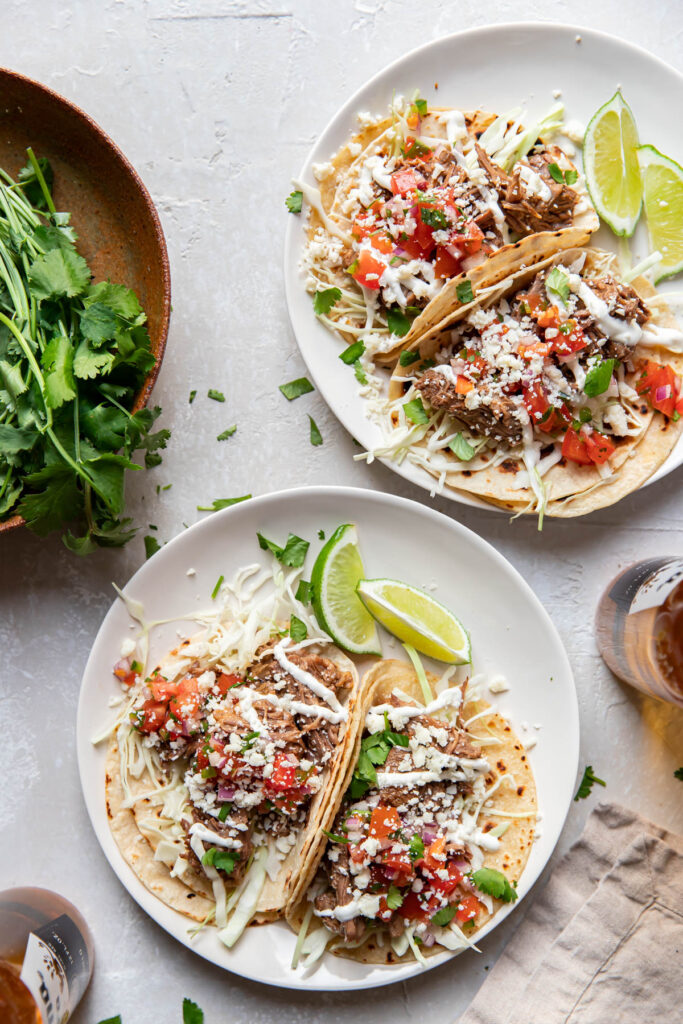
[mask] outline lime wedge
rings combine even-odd
[[[637,129],[631,110],[618,89],[613,97],[598,110],[589,123],[584,137],[583,156],[586,180],[593,204],[601,217],[618,236],[632,236],[639,217],[642,201],[642,183],[637,151],[639,144]]]
[[[357,585],[364,575],[364,569],[358,546],[356,527],[347,523],[337,528],[320,552],[314,565],[311,578],[312,590],[312,605],[319,625],[340,647],[352,653],[381,655],[380,645],[374,621],[356,594]]]
[[[389,579],[366,580],[361,578],[357,588],[357,593],[369,611],[390,633],[429,657],[451,664],[465,664],[471,661],[471,650],[469,636],[460,622],[448,609],[423,591],[404,583]]]
[[[644,192],[644,204],[652,252],[659,251],[663,257],[657,268],[657,282],[683,270],[683,167],[650,145],[644,145],[637,150],[642,176]]]

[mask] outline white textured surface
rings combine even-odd
[[[651,49],[678,68],[683,64],[683,15],[676,4],[662,1],[644,19],[638,0],[563,3],[441,2],[294,0],[230,3],[225,0],[53,3],[7,1],[1,6],[0,63],[38,78],[81,105],[113,136],[142,174],[159,206],[172,260],[174,314],[167,353],[155,395],[174,434],[162,467],[130,482],[130,508],[138,521],[157,523],[162,541],[199,517],[194,506],[215,497],[272,490],[297,484],[337,482],[386,489],[420,500],[426,496],[385,469],[353,464],[354,446],[315,394],[288,405],[276,386],[304,372],[286,318],[280,266],[285,219],[283,200],[311,142],[343,100],[371,74],[410,47],[446,33],[488,22],[542,17],[611,31]],[[223,1022],[352,1022],[429,1020],[437,1024],[456,1021],[516,925],[515,916],[485,943],[482,956],[467,955],[423,978],[368,996],[291,995],[246,983],[205,964],[167,937],[131,901],[110,871],[89,828],[78,784],[74,745],[76,697],[88,650],[111,598],[110,580],[124,583],[144,557],[141,539],[120,552],[102,552],[80,562],[55,537],[46,541],[18,532],[0,539],[0,703],[3,740],[0,756],[0,885],[35,884],[53,887],[78,903],[94,929],[98,958],[95,980],[75,1021],[84,1024],[122,1012],[124,1024],[179,1021],[182,996],[189,995],[205,1008],[208,1024]],[[487,538],[521,570],[547,606],[566,642],[577,679],[582,719],[582,759],[609,781],[606,795],[683,832],[682,787],[671,774],[683,759],[683,715],[643,698],[617,682],[601,664],[592,637],[592,615],[601,589],[618,569],[638,557],[681,551],[680,471],[658,485],[582,522],[548,523],[540,537],[531,521],[511,524],[502,516],[436,503]],[[559,851],[577,836],[594,799],[573,806]],[[308,445],[308,411],[315,416],[326,443],[315,450]],[[226,392],[225,406],[203,398],[210,385]],[[234,421],[239,431],[229,442],[216,443],[216,435]],[[169,482],[173,488],[156,498],[155,485]],[[190,388],[199,390],[193,407],[186,402]]]

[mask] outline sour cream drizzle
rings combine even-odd
[[[191,839],[195,837],[201,841],[209,843],[213,845],[231,849],[241,849],[243,844],[241,840],[230,837],[219,835],[208,828],[200,822],[196,822],[190,827],[189,832]]]
[[[273,655],[280,666],[299,683],[307,688],[326,703],[336,714],[340,715],[339,721],[346,720],[347,714],[339,702],[334,692],[314,676],[289,660],[284,652],[289,646],[292,640],[288,637],[284,637],[273,649]]]

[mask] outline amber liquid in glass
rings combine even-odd
[[[625,570],[611,582],[601,598],[596,615],[596,638],[602,656],[609,667],[618,677],[651,696],[683,707],[683,558],[653,558],[637,563]]]
[[[69,901],[51,891],[35,888],[17,888],[0,893],[0,1024],[63,1024],[71,1015],[86,988],[92,973],[94,950],[91,934],[81,914]]]

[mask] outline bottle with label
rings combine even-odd
[[[660,557],[641,561],[627,568],[610,583],[599,602],[596,617],[596,639],[603,658],[612,671],[623,680],[651,696],[683,707],[683,557]]]
[[[50,891],[37,888],[15,888],[0,893],[0,1023],[5,1024],[64,1024],[71,1017],[92,976],[94,952],[92,936],[81,914],[69,901]]]

